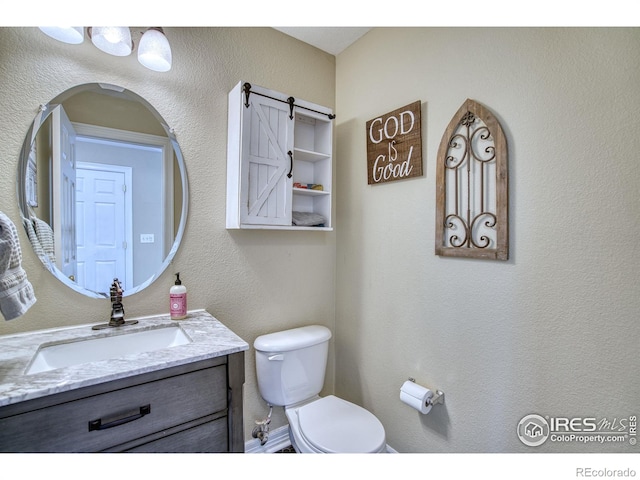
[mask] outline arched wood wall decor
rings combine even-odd
[[[443,136],[438,150],[436,184],[436,235],[435,254],[443,256],[508,260],[508,156],[506,139],[500,124],[488,109],[471,99],[467,99],[451,120]]]

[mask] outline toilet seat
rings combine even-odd
[[[365,409],[335,396],[331,395],[311,402],[295,410],[300,434],[307,443],[313,448],[326,453],[371,453],[384,451],[386,444],[384,428],[379,420],[371,413]]]

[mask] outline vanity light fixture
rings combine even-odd
[[[139,32],[141,36],[139,41],[137,57],[140,64],[151,70],[159,72],[166,72],[170,70],[172,65],[172,54],[170,46],[162,27],[149,27],[145,32]],[[93,44],[103,52],[116,56],[127,56],[131,54],[135,46],[129,27],[87,27],[87,34]],[[40,30],[50,37],[65,43],[78,44],[84,42],[84,27],[39,27]]]
[[[89,27],[89,35],[93,44],[102,51],[111,55],[118,56],[126,56],[130,55],[133,49],[133,43],[131,39],[131,33],[129,27]]]
[[[55,26],[50,26],[46,27],[38,27],[41,31],[50,37],[62,42],[70,44],[81,44],[84,40],[84,27]]]
[[[172,59],[171,49],[168,41],[161,27],[151,27],[145,31],[140,40],[138,50],[138,61],[144,66],[152,70],[160,72],[165,72],[171,69]]]

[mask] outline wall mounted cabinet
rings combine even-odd
[[[332,210],[333,114],[331,109],[241,81],[229,94],[228,121],[227,178],[227,204],[226,225],[227,229],[251,229],[332,230],[331,216]]]

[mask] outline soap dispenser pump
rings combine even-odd
[[[177,273],[175,283],[170,289],[170,313],[171,319],[178,320],[186,318],[187,314],[187,288],[182,283],[179,276],[181,274]]]

